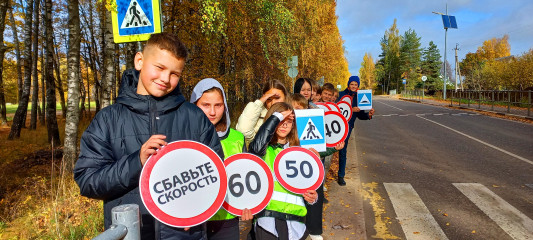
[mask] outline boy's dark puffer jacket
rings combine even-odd
[[[143,239],[157,239],[172,230],[164,224],[157,223],[144,206],[141,200],[138,187],[140,174],[142,169],[139,153],[141,147],[153,134],[161,134],[166,136],[165,142],[171,142],[181,140],[192,140],[200,142],[212,148],[223,159],[224,155],[215,128],[202,111],[194,105],[187,102],[181,94],[178,86],[174,91],[163,97],[144,96],[136,94],[139,72],[133,69],[124,72],[118,98],[116,103],[99,111],[82,136],[81,140],[80,155],[74,170],[74,178],[79,186],[82,196],[104,200],[104,207],[105,229],[109,228],[111,221],[111,208],[123,204],[137,204],[140,208],[142,223],[141,233]]]

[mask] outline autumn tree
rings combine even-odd
[[[33,7],[33,0],[28,0],[26,9],[24,31],[25,35],[24,40],[24,57],[23,61],[24,71],[24,78],[22,95],[19,99],[18,106],[13,119],[13,123],[8,137],[11,140],[15,138],[19,138],[21,130],[24,126],[25,120],[27,115],[27,111],[30,92],[31,82],[31,60],[32,56],[31,47],[31,42]]]
[[[361,84],[360,88],[373,89],[374,89],[376,84],[375,80],[376,78],[375,73],[376,75],[375,66],[372,57],[370,53],[365,53],[364,57],[363,58],[363,62],[361,63],[361,67],[359,71],[359,75]]]
[[[3,72],[4,68],[3,64],[6,47],[4,44],[4,33],[6,20],[7,10],[9,7],[9,1],[2,1],[0,4],[0,126],[7,125],[6,107],[6,103],[5,99],[4,94]]]
[[[69,44],[67,62],[68,60],[68,80],[68,108],[66,117],[64,151],[65,169],[72,169],[77,158],[78,128],[79,120],[79,116],[80,70],[80,49],[81,35],[79,13],[79,2],[76,0],[68,0],[68,23],[69,33],[68,38]]]
[[[52,11],[52,0],[45,0],[45,13],[43,17],[45,25],[44,24],[45,42],[45,68],[47,69],[46,80],[46,123],[48,135],[48,142],[55,146],[59,146],[61,142],[60,139],[56,113],[56,85],[53,73],[53,54],[54,49],[53,44]]]
[[[439,74],[441,67],[442,67],[441,56],[437,47],[431,40],[429,46],[422,51],[421,74],[426,76],[428,78],[424,84],[429,93],[433,93],[435,90],[442,89],[442,85],[440,81]]]
[[[391,87],[391,83],[396,85],[394,89],[398,89],[401,76],[400,65],[400,46],[401,36],[399,35],[399,31],[397,27],[397,22],[395,18],[393,24],[386,32],[383,37],[380,41],[382,52],[379,57],[380,57],[379,64],[383,66],[383,71],[386,73],[383,79],[380,80],[384,83],[381,85],[385,88],[385,92],[388,92]]]
[[[33,49],[32,68],[33,83],[32,100],[31,117],[30,124],[30,130],[35,130],[37,126],[37,110],[39,107],[38,101],[39,85],[38,72],[37,68],[38,64],[38,55],[39,33],[39,22],[40,18],[39,16],[40,4],[40,0],[35,1],[34,16],[34,24],[32,46]]]
[[[410,84],[413,83],[417,83],[420,79],[420,69],[422,51],[421,47],[420,39],[414,30],[410,29],[405,32],[400,42],[400,69],[404,78],[408,79],[408,88],[411,89],[417,84]]]

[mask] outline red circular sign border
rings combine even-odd
[[[140,177],[139,190],[143,203],[152,216],[158,220],[166,224],[171,226],[184,228],[198,225],[208,220],[219,210],[223,203],[227,192],[227,176],[225,170],[224,164],[220,157],[209,147],[199,142],[186,140],[183,140],[170,143],[158,151],[156,155],[152,155],[147,161],[142,169]],[[220,175],[220,182],[221,188],[213,204],[202,214],[189,218],[178,218],[165,213],[157,207],[152,198],[149,188],[149,181],[152,169],[163,155],[173,150],[185,148],[192,148],[197,147],[200,149],[194,149],[207,155],[214,163]],[[143,182],[143,177],[148,180],[144,181]],[[143,197],[146,193],[147,197]],[[159,214],[161,216],[155,216]]]
[[[350,121],[350,120],[353,116],[353,110],[351,104],[349,104],[345,102],[343,102],[349,105],[350,109],[350,117],[347,119],[345,120],[349,121]]]
[[[342,102],[347,102],[351,107],[353,102],[353,97],[349,95],[344,95],[340,100],[339,102],[344,101]],[[350,100],[350,102],[348,102],[342,99],[346,98],[347,96]]]
[[[333,102],[328,102],[324,103],[327,104],[328,108],[330,104],[334,106],[338,111],[338,112],[342,112],[341,111],[337,104]],[[335,111],[334,110],[330,108],[331,111]]]
[[[329,114],[331,115],[331,114],[340,116],[341,118],[344,122],[346,127],[346,131],[344,131],[344,135],[340,141],[333,144],[328,144],[326,140],[326,147],[334,147],[338,144],[345,141],[346,137],[347,137],[348,131],[347,131],[349,127],[348,122],[341,113],[334,111],[329,111],[327,112],[326,112],[324,117]]]
[[[253,215],[260,212],[267,206],[271,199],[273,194],[274,188],[274,181],[271,169],[270,168],[263,159],[255,155],[248,153],[238,153],[240,154],[235,154],[231,156],[224,161],[224,165],[227,166],[233,162],[240,159],[244,159],[251,160],[259,164],[267,174],[268,181],[270,186],[267,194],[264,200],[257,206],[251,209],[250,210]],[[225,200],[222,207],[231,214],[239,216],[242,215],[242,211],[230,205]]]
[[[320,159],[316,154],[309,150],[301,147],[289,147],[289,148],[282,150],[276,157],[273,165],[274,171],[276,178],[280,185],[291,192],[298,194],[304,194],[307,190],[311,189],[315,190],[319,188],[322,183],[324,179],[325,171],[323,167],[320,170],[319,179],[318,177],[317,182],[310,187],[306,189],[301,189],[295,188],[291,186],[286,182],[283,179],[279,173],[278,168],[279,170],[279,163],[282,157],[289,152],[298,151],[304,152],[312,156],[319,166],[323,166],[323,165]]]
[[[322,102],[318,102],[314,104],[318,106],[318,105],[325,106],[328,110],[332,110],[331,109],[326,103]]]

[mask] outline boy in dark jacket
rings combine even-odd
[[[205,239],[205,224],[185,229],[173,228],[157,221],[149,213],[142,202],[139,191],[139,179],[142,168],[150,155],[155,154],[157,150],[171,142],[181,140],[192,140],[200,142],[212,148],[222,158],[224,157],[218,136],[213,125],[200,109],[186,101],[180,92],[178,85],[187,55],[187,50],[178,38],[168,33],[153,34],[146,44],[143,51],[137,53],[134,59],[135,69],[126,70],[123,74],[121,87],[116,103],[101,110],[95,117],[81,138],[80,155],[74,170],[74,177],[83,196],[104,200],[104,221],[106,230],[111,225],[111,208],[124,204],[136,204],[140,206],[142,239]],[[187,159],[175,159],[179,161]]]
[[[370,120],[375,112],[373,108],[368,112],[359,109],[357,99],[357,93],[360,81],[358,76],[351,76],[348,81],[348,85],[346,89],[341,92],[336,102],[340,101],[340,99],[346,95],[350,95],[352,98],[352,108],[353,114],[349,122],[348,133],[345,142],[344,148],[339,151],[339,162],[338,177],[337,181],[340,186],[345,186],[346,184],[344,178],[345,174],[346,158],[348,143],[352,130],[353,130],[356,118],[358,118],[361,120]]]

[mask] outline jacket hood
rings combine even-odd
[[[191,95],[190,102],[194,104],[196,102],[201,98],[204,92],[213,88],[217,88],[221,90],[222,91],[225,108],[226,123],[226,129],[223,131],[217,131],[219,138],[226,136],[230,127],[231,122],[228,107],[224,89],[223,88],[221,84],[216,80],[212,78],[206,78],[197,83],[193,90]]]
[[[119,93],[117,99],[117,103],[123,104],[133,111],[140,113],[148,113],[151,111],[155,111],[158,113],[163,113],[176,108],[184,102],[185,100],[179,89],[179,85],[170,93],[162,97],[156,97],[149,95],[141,95],[137,94],[137,88],[140,72],[134,69],[129,69],[123,72]],[[154,104],[155,102],[155,109],[153,108]],[[150,104],[152,101],[152,107]]]

